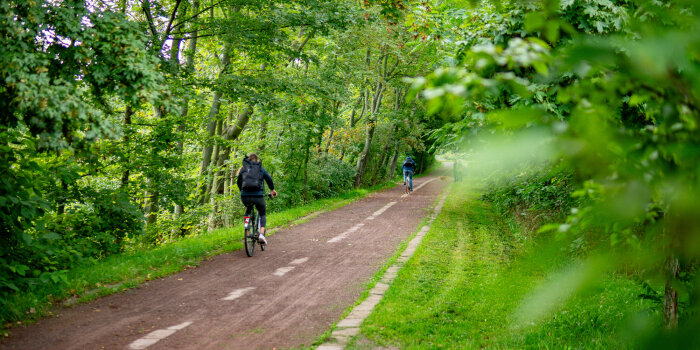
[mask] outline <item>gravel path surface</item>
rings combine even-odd
[[[149,282],[138,288],[102,298],[86,304],[55,310],[56,316],[26,327],[14,329],[11,337],[0,341],[0,349],[277,349],[308,345],[340,319],[345,309],[354,303],[364,290],[364,286],[396,250],[400,243],[410,237],[424,218],[430,214],[430,208],[447,184],[446,178],[435,175],[414,179],[414,193],[404,197],[401,185],[372,195],[336,210],[324,213],[305,223],[278,231],[268,239],[269,245],[263,253],[257,249],[254,257],[248,258],[243,250],[217,256],[192,269],[161,279]]]

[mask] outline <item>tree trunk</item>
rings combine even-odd
[[[328,154],[332,140],[334,132],[334,128],[331,126],[328,139],[326,145],[324,152],[326,154]]]
[[[224,184],[228,170],[222,167],[229,158],[231,148],[217,145],[215,149],[215,165],[216,169],[213,173],[211,184],[208,188],[209,197],[209,201],[212,205],[212,211],[210,214],[208,222],[208,230],[214,230],[217,226],[217,222],[218,206],[216,202],[216,194],[223,194]],[[224,127],[221,125],[219,134],[221,138],[229,142],[236,140],[247,123],[253,111],[251,107],[247,106],[239,114],[237,118],[236,124]]]
[[[366,133],[365,142],[364,147],[358,158],[356,169],[357,169],[357,174],[354,186],[355,188],[359,188],[361,184],[363,175],[369,156],[369,152],[371,147],[371,143],[375,129],[375,123],[370,121],[367,126]]]
[[[665,267],[667,278],[665,288],[663,311],[663,324],[668,329],[676,329],[678,325],[678,292],[673,288],[672,283],[678,279],[680,270],[680,266],[678,258],[670,257],[666,259]]]
[[[145,208],[147,217],[147,226],[154,224],[157,220],[157,215],[159,211],[159,193],[157,181],[153,179],[149,179],[149,184],[151,195],[147,199],[147,203]],[[163,109],[159,106],[154,106],[154,115],[155,119],[160,119],[164,117]]]
[[[205,181],[207,173],[207,170],[211,162],[213,149],[213,137],[215,133],[217,124],[216,121],[220,106],[221,91],[216,90],[209,111],[207,118],[208,122],[206,129],[207,140],[205,142],[202,148],[202,159],[200,169],[200,203],[206,203],[206,196],[207,182]],[[222,68],[219,74],[219,79],[224,75],[227,68],[230,63],[230,59],[228,45],[224,45],[224,52],[222,60]]]
[[[260,129],[260,144],[259,148],[258,153],[262,154],[265,150],[266,142],[265,143],[267,131],[268,118],[264,116],[262,116],[262,121]]]
[[[306,146],[306,151],[304,163],[303,168],[304,166],[304,201],[307,202],[309,201],[308,180],[308,164],[310,153],[310,148],[311,144]]]
[[[157,221],[157,214],[159,210],[158,201],[159,203],[159,192],[156,190],[152,192],[148,191],[146,198],[145,210],[147,218],[147,226],[151,226],[153,224]]]
[[[365,143],[364,147],[358,158],[357,165],[357,176],[355,182],[355,188],[359,188],[361,184],[363,175],[369,158],[369,154],[376,125],[376,117],[383,95],[384,86],[380,78],[375,90],[370,111],[370,117],[367,124]]]
[[[388,180],[392,178],[393,178],[397,165],[398,156],[399,156],[398,148],[396,149],[395,149],[393,157],[387,175],[386,179]]]
[[[130,105],[127,105],[125,109],[124,118],[124,125],[131,125],[131,116],[133,115],[133,111]],[[121,179],[121,188],[126,187],[128,183],[130,175],[130,171],[127,164],[127,168],[123,173]],[[126,146],[123,148],[127,152],[128,146],[129,141],[130,143],[130,138],[127,133],[124,137],[123,142]],[[128,154],[127,156],[126,162],[129,163]]]
[[[384,166],[384,164],[387,158],[386,152],[388,151],[388,147],[384,147],[384,151],[383,151],[379,162],[378,163],[374,173],[372,177],[371,186],[375,185],[380,177],[381,172]]]

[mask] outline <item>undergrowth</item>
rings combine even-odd
[[[609,274],[594,288],[585,293],[573,297],[547,317],[537,322],[522,324],[516,322],[515,314],[522,302],[555,272],[571,263],[572,257],[547,235],[533,236],[517,224],[507,223],[491,203],[478,199],[479,190],[463,185],[454,187],[443,210],[412,259],[408,261],[375,310],[362,325],[361,334],[365,338],[355,342],[357,348],[380,346],[397,346],[401,348],[622,348],[633,347],[632,341],[624,335],[638,313],[647,313],[651,303],[636,297],[642,290],[638,283],[622,275]]]

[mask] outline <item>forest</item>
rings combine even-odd
[[[482,191],[480,198],[535,236],[544,237],[567,250],[566,270],[547,281],[521,308],[525,322],[537,322],[574,294],[583,293],[609,273],[627,275],[645,290],[636,297],[655,304],[649,314],[657,318],[652,335],[639,336],[645,346],[672,344],[680,348],[698,343],[700,281],[697,270],[700,251],[700,43],[700,3],[694,0],[362,0],[5,0],[0,3],[0,78],[0,224],[0,321],[5,324],[32,319],[35,309],[55,301],[51,295],[20,303],[21,295],[67,284],[71,270],[130,252],[151,249],[240,224],[243,209],[234,176],[246,154],[257,153],[274,179],[279,197],[267,205],[274,212],[397,180],[404,157],[413,156],[420,174],[437,165],[436,156],[454,163]]]

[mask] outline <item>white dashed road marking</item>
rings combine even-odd
[[[431,179],[426,181],[420,185],[414,188],[414,191],[416,191],[422,187],[433,181],[437,179],[438,178],[433,178]],[[403,198],[404,198],[408,196],[410,194],[404,194],[400,197]]]
[[[139,350],[144,349],[171,335],[177,331],[183,329],[192,324],[193,322],[189,321],[181,324],[169,327],[165,329],[156,330],[141,338],[133,342],[129,345],[129,349]]]
[[[356,231],[364,225],[363,223],[359,223],[337,236],[329,240],[328,243],[335,243],[345,238],[350,234]]]
[[[279,277],[283,276],[290,271],[294,269],[294,267],[292,266],[288,266],[279,268],[272,274]]]
[[[393,202],[390,202],[386,205],[385,206],[378,210],[369,217],[368,216],[367,220],[372,220],[383,213],[387,210],[392,206],[398,203],[395,201],[391,201]]]
[[[289,263],[292,265],[299,265],[304,263],[308,261],[310,259],[307,257],[302,258],[296,259]]]
[[[279,277],[283,276],[294,269],[296,265],[299,265],[304,263],[308,261],[309,260],[308,256],[303,258],[299,258],[294,260],[290,262],[290,265],[295,265],[293,266],[288,266],[279,268],[272,274]]]
[[[246,288],[239,289],[232,291],[228,296],[221,299],[222,300],[227,301],[231,301],[236,299],[242,296],[246,293],[255,289],[255,287],[248,287]]]
[[[364,224],[359,222],[358,224],[345,231],[337,236],[334,237],[327,241],[327,243],[336,243],[346,238],[349,234],[353,233],[361,228]],[[383,207],[378,210],[364,220],[373,220],[382,214],[391,207],[397,203],[396,201],[392,201],[387,204]],[[413,190],[415,191],[426,185],[431,182],[438,178],[433,178],[424,182]],[[409,195],[405,194],[401,196],[403,198]]]

